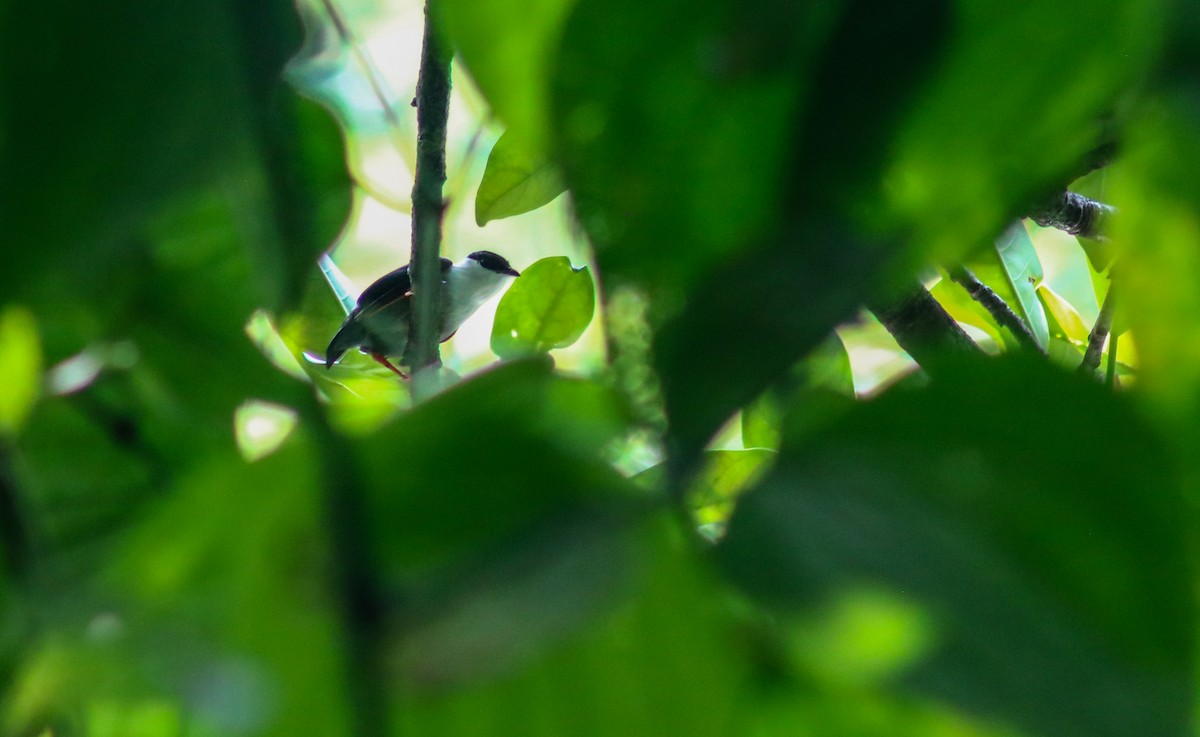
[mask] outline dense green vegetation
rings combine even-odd
[[[588,266],[545,243],[495,309],[487,368],[450,360],[415,402],[409,385],[357,355],[328,370],[316,360],[355,295],[330,250],[370,185],[355,158],[361,129],[327,90],[330,57],[352,58],[369,81],[372,63],[333,2],[0,1],[0,647],[0,734],[105,737],[244,735],[580,735],[1182,737],[1195,731],[1195,528],[1200,452],[1200,15],[1169,0],[769,2],[765,0],[434,0],[438,31],[502,134],[465,207],[486,239],[500,221],[527,217],[564,193],[591,254]],[[866,387],[861,367],[902,346],[920,367]],[[414,133],[407,88],[387,101],[386,136]],[[604,354],[566,367],[561,355],[588,330],[604,332]],[[895,338],[884,350],[855,338],[882,326]],[[382,5],[362,1],[347,18],[383,15]]]

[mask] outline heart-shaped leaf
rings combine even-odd
[[[595,305],[594,287],[588,267],[574,268],[567,257],[548,257],[529,266],[504,295],[497,309],[491,340],[492,350],[502,358],[509,359],[544,353],[550,350],[570,346],[580,337],[591,321]]]

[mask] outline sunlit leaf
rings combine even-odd
[[[506,133],[498,139],[491,152],[475,200],[475,218],[478,225],[483,226],[489,221],[526,213],[547,204],[564,191],[565,186],[556,168],[544,155],[533,153],[510,134]]]
[[[595,306],[595,289],[588,267],[574,268],[567,257],[546,257],[528,267],[504,294],[497,308],[491,339],[492,350],[499,356],[507,359],[532,355],[570,346],[581,336],[591,321]]]
[[[263,401],[251,400],[240,406],[234,416],[235,435],[239,450],[247,460],[252,461],[260,459],[278,449],[295,428],[298,418],[295,411],[287,407]]]
[[[1063,332],[1063,337],[1073,342],[1086,344],[1092,326],[1086,324],[1075,307],[1046,284],[1042,284],[1037,289],[1037,294],[1046,309],[1053,317],[1056,324]]]
[[[0,436],[16,434],[36,402],[41,386],[41,346],[36,322],[32,314],[26,309],[9,306],[0,311]]]
[[[1009,285],[1017,299],[1017,304],[1011,306],[1020,308],[1019,314],[1024,317],[1039,345],[1045,347],[1050,337],[1044,309],[1037,296],[1037,289],[1043,277],[1043,271],[1035,248],[1022,222],[1016,222],[996,239],[996,252]]]
[[[1139,385],[1159,413],[1158,418],[1182,430],[1172,436],[1186,445],[1185,459],[1195,460],[1194,423],[1200,402],[1200,291],[1193,288],[1200,276],[1200,214],[1195,205],[1200,194],[1200,176],[1196,167],[1200,160],[1200,120],[1191,101],[1190,93],[1154,100],[1143,119],[1130,132],[1129,152],[1121,167],[1122,176],[1113,178],[1112,195],[1122,214],[1114,223],[1116,242],[1123,259],[1114,269],[1113,285],[1119,305],[1124,305],[1137,340],[1140,369]]]

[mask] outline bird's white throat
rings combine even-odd
[[[492,271],[484,267],[475,259],[466,258],[454,264],[447,275],[448,302],[451,307],[446,322],[447,332],[453,332],[485,302],[501,291],[514,277]]]

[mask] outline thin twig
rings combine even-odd
[[[1015,313],[1005,301],[968,269],[962,266],[947,269],[950,278],[965,289],[974,301],[979,303],[996,321],[1000,325],[1008,329],[1024,348],[1044,352],[1025,320]]]
[[[451,55],[439,38],[432,19],[434,0],[427,0],[425,8],[425,28],[415,102],[418,122],[417,157],[412,201],[412,254],[410,265],[413,281],[413,314],[407,362],[417,375],[423,368],[439,362],[436,329],[436,316],[439,311],[440,250],[444,209],[443,189],[446,179],[446,143],[451,81],[450,76]]]
[[[343,43],[348,47],[360,66],[374,94],[393,133],[398,137],[403,129],[401,120],[391,101],[393,97],[387,89],[382,77],[365,51],[333,0],[323,0],[323,5]],[[403,151],[399,139],[397,144]]]
[[[1116,385],[1117,354],[1118,348],[1118,334],[1114,333],[1110,335],[1109,344],[1109,349],[1107,354],[1106,373],[1106,385],[1111,391]]]
[[[1105,342],[1109,335],[1113,320],[1115,307],[1114,292],[1113,286],[1110,281],[1110,286],[1094,326],[1089,335],[1088,345],[1079,369],[1081,373],[1092,373],[1098,369]]]

